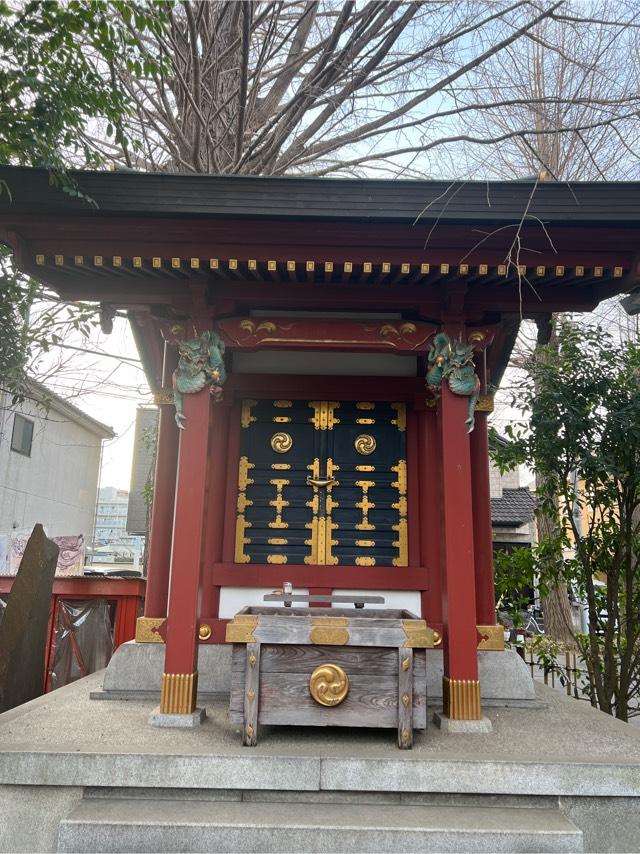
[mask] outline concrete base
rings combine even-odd
[[[479,720],[455,720],[451,719],[442,713],[436,712],[433,716],[433,723],[443,732],[459,734],[488,733],[493,732],[493,726],[490,718],[484,717]]]
[[[92,699],[136,700],[158,700],[164,661],[164,644],[155,643],[141,644],[133,641],[119,646],[105,671],[102,688],[92,692]],[[514,649],[502,652],[484,651],[478,652],[479,676],[483,706],[539,707],[529,669]],[[231,645],[201,644],[199,648],[198,669],[198,697],[204,702],[229,693],[231,676]],[[427,698],[431,705],[442,705],[443,654],[440,649],[427,650]]]
[[[583,852],[582,832],[557,809],[477,808],[446,805],[438,808],[400,805],[306,804],[304,810],[292,810],[288,802],[252,803],[223,803],[161,799],[102,801],[85,799],[60,826],[59,852],[99,851],[104,852],[160,851],[165,852],[283,852],[339,854],[350,851],[385,852],[481,852]]]
[[[494,732],[452,735],[434,727],[415,733],[413,751],[398,751],[394,730],[260,726],[258,746],[242,748],[239,728],[229,723],[227,701],[212,702],[202,726],[179,731],[148,726],[152,702],[90,702],[89,692],[96,689],[105,674],[95,674],[0,716],[0,851],[163,851],[188,850],[228,851],[231,839],[239,850],[359,851],[358,833],[371,852],[454,850],[441,847],[449,844],[459,851],[568,851],[631,852],[640,850],[640,731],[542,685],[535,686],[540,708],[485,708]]]
[[[196,708],[191,714],[173,714],[161,713],[159,707],[156,707],[151,713],[148,720],[149,724],[156,727],[167,728],[192,729],[201,725],[204,721],[206,717],[206,712],[205,708]]]

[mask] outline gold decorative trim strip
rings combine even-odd
[[[488,651],[503,651],[505,647],[504,634],[504,629],[502,625],[477,625],[477,631],[479,636],[478,649]]]
[[[406,404],[402,403],[392,403],[391,408],[395,410],[397,414],[395,419],[393,419],[391,423],[395,424],[400,432],[406,432]]]
[[[251,416],[251,409],[258,404],[256,400],[248,399],[242,401],[241,420],[241,424],[242,428],[248,428],[252,422],[256,421],[256,416]]]
[[[269,273],[277,273],[279,264],[289,274],[289,278],[295,278],[299,269],[296,261],[291,259],[277,260],[246,259],[232,258],[227,259],[190,257],[162,257],[154,256],[149,259],[154,270],[182,270],[184,264],[194,271],[201,271],[208,264],[209,270],[219,272],[225,269],[237,274],[245,264],[248,271],[255,273],[260,265],[264,265]],[[456,275],[460,277],[467,277],[476,271],[478,276],[487,276],[492,269],[500,276],[508,276],[514,273],[520,277],[527,275],[529,269],[540,278],[552,273],[558,278],[569,276],[584,277],[587,269],[591,269],[593,277],[602,278],[606,269],[600,265],[588,268],[583,265],[572,267],[561,264],[548,268],[543,264],[530,268],[525,265],[501,264],[493,266],[483,263],[476,266],[465,263],[453,264],[443,262],[433,268],[443,275]],[[361,268],[361,275],[369,277],[374,271],[374,267],[379,267],[379,275],[386,276],[394,272],[401,277],[411,277],[409,281],[414,281],[419,269],[419,276],[429,276],[432,266],[428,263],[413,264],[409,262],[394,263],[387,261],[380,262],[362,261],[347,261],[337,264],[333,261],[318,261],[309,259],[299,263],[310,277],[322,271],[329,277],[341,266],[344,275],[352,275],[355,269]],[[144,269],[145,259],[141,256],[112,256],[112,267],[123,268],[125,260],[134,269]],[[624,267],[619,265],[606,268],[610,277],[621,279],[624,275]],[[46,255],[40,253],[33,255],[36,266],[47,265]],[[64,254],[55,254],[52,259],[55,266],[65,266]],[[73,255],[73,266],[80,267],[85,265],[84,255]],[[93,266],[103,266],[103,256],[93,256]]]
[[[349,640],[349,633],[346,628],[338,626],[316,626],[311,629],[310,636],[310,643],[320,645],[346,645]]]
[[[481,711],[480,682],[476,680],[461,680],[449,679],[446,675],[443,679],[443,710],[445,715],[452,720],[480,720],[482,716]]]
[[[190,674],[177,674],[163,673],[161,685],[160,708],[160,714],[191,714],[196,706],[197,682],[197,671]]]
[[[258,615],[236,615],[227,625],[225,639],[227,643],[255,643],[254,633],[258,622]]]
[[[160,627],[166,622],[166,617],[157,618],[143,617],[138,617],[136,623],[135,641],[138,643],[165,643],[159,632]]]

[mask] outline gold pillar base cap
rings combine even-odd
[[[451,720],[478,720],[482,718],[481,708],[480,685],[479,680],[463,680],[451,679],[443,676],[443,714]]]
[[[196,706],[197,685],[198,677],[197,671],[189,674],[181,673],[163,673],[162,678],[159,714],[182,714],[189,715],[195,710]]]

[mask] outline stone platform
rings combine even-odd
[[[120,646],[112,658],[105,672],[101,687],[92,692],[93,699],[150,699],[158,702],[165,650],[164,643],[138,643],[131,641]],[[483,705],[488,706],[534,707],[538,706],[529,669],[514,649],[501,652],[481,650],[478,654],[479,673]],[[201,703],[213,700],[222,695],[228,695],[231,684],[231,645],[211,645],[201,644],[199,648],[198,669],[198,696]],[[427,649],[427,702],[431,705],[442,705],[443,652],[439,649]]]
[[[94,675],[0,716],[0,851],[363,851],[640,851],[640,731],[540,685],[535,688],[540,708],[486,708],[494,732],[470,735],[445,733],[432,726],[417,735],[413,751],[398,751],[394,731],[273,727],[262,727],[258,747],[242,748],[238,728],[228,723],[225,700],[208,703],[206,721],[196,730],[155,730],[146,723],[154,701],[92,702],[88,695],[102,684],[103,674]]]

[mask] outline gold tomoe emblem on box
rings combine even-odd
[[[309,691],[313,699],[321,705],[330,707],[338,705],[344,701],[349,691],[349,681],[347,675],[343,669],[337,665],[330,663],[326,663],[315,668],[310,677],[309,684]]]
[[[357,452],[362,455],[370,455],[375,451],[377,443],[374,437],[368,434],[360,434],[355,440],[354,445]]]

